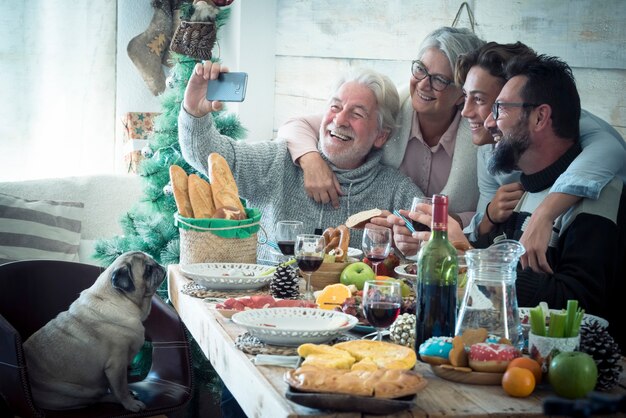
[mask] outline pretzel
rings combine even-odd
[[[322,234],[325,239],[326,246],[325,247],[325,252],[327,253],[333,248],[329,248],[329,245],[332,240],[333,236],[334,238],[335,229],[336,228],[330,227],[324,230],[323,234]]]
[[[344,225],[340,225],[336,228],[340,233],[340,237],[339,244],[337,248],[335,253],[336,261],[343,262],[347,256],[350,238],[350,232],[348,228]]]

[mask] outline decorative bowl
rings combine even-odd
[[[263,276],[261,274],[268,270],[268,266],[264,265],[237,263],[198,263],[194,264],[181,265],[180,269],[183,274],[205,288],[213,290],[249,290],[262,288],[270,282],[272,274]]]
[[[273,345],[292,346],[298,346],[305,343],[324,343],[334,339],[353,328],[358,322],[356,317],[336,311],[308,308],[274,308],[250,310],[236,313],[231,317],[232,321],[246,329],[249,333],[265,343]]]
[[[529,338],[530,322],[530,307],[519,307],[518,309],[520,321],[524,338],[527,344]],[[588,314],[583,314],[582,324],[589,324],[593,322],[598,322],[599,325],[604,328],[607,328],[609,324],[607,320],[603,318],[594,315]],[[561,312],[561,309],[550,309],[550,312]]]

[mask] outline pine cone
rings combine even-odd
[[[273,277],[270,282],[270,293],[274,298],[287,299],[298,299],[299,295],[299,279],[294,269],[290,266],[279,265],[276,270]]]
[[[618,345],[605,328],[595,321],[588,324],[583,324],[580,328],[580,346],[579,350],[592,356],[596,363],[598,371],[598,378],[595,389],[601,391],[607,391],[615,387],[618,383],[622,367],[619,363],[620,359],[620,350]]]
[[[390,328],[390,337],[393,342],[397,344],[413,348],[415,344],[416,315],[412,314],[406,313],[399,316]]]

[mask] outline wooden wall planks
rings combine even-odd
[[[451,25],[462,0],[344,0],[340,2],[332,0],[277,0],[276,41],[276,80],[274,124],[275,131],[289,116],[321,111],[334,74],[350,66],[369,66],[386,73],[401,87],[408,82],[410,61],[415,58],[419,43],[434,28]],[[626,47],[626,3],[622,0],[572,0],[565,2],[557,0],[527,0],[523,1],[475,0],[468,2],[474,12],[476,33],[483,39],[510,42],[521,40],[541,53],[560,56],[573,67],[581,95],[583,107],[608,121],[626,137]],[[468,14],[463,10],[458,26],[469,26]]]

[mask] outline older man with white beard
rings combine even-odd
[[[336,175],[346,193],[340,199],[340,206],[336,209],[330,204],[317,203],[306,194],[302,168],[292,163],[285,141],[270,141],[250,143],[223,136],[216,130],[211,115],[212,111],[221,109],[221,103],[207,101],[205,97],[207,85],[218,77],[219,73],[228,70],[217,63],[206,62],[196,66],[188,83],[179,117],[179,140],[184,158],[195,168],[206,175],[208,154],[218,152],[227,160],[237,182],[241,196],[248,200],[248,206],[259,208],[263,213],[261,224],[272,238],[276,222],[282,220],[300,220],[304,222],[304,233],[311,233],[344,224],[349,216],[360,211],[375,208],[390,210],[410,207],[413,196],[423,196],[422,191],[408,178],[395,169],[381,164],[382,148],[394,128],[394,121],[399,109],[399,99],[396,87],[389,78],[372,70],[358,69],[345,74],[337,81],[326,110],[320,132],[320,151]],[[360,247],[361,233],[352,233],[351,246]],[[259,248],[258,258],[265,259],[268,255],[268,248]]]

